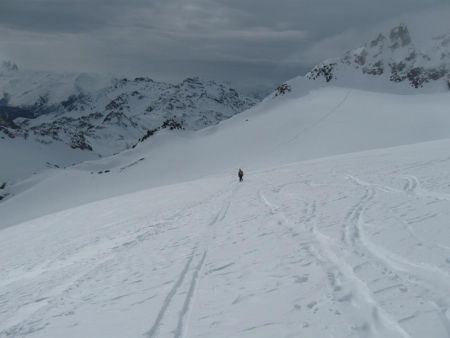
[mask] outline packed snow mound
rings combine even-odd
[[[234,176],[224,175],[144,191],[94,203],[43,217],[2,231],[0,238],[0,337],[54,338],[97,337],[123,338],[154,337],[305,337],[448,338],[450,303],[450,231],[448,226],[450,195],[450,140],[348,155],[256,171],[246,171],[245,181],[241,185]]]
[[[9,184],[4,193],[9,195],[0,205],[0,226],[12,225],[39,216],[78,205],[147,188],[181,182],[216,174],[231,173],[236,174],[240,166],[245,170],[272,167],[303,160],[379,148],[450,138],[450,116],[448,112],[450,96],[446,94],[396,95],[330,87],[304,92],[305,87],[296,85],[294,80],[291,93],[267,99],[259,105],[219,124],[199,131],[176,130],[171,132],[164,130],[131,149],[114,156],[86,162],[66,169],[55,168],[15,184]]]
[[[416,47],[408,29],[404,24],[392,29],[387,35],[382,34],[364,45],[348,52],[341,58],[328,60],[316,66],[306,75],[307,79],[335,85],[341,85],[360,88],[373,89],[381,91],[390,91],[407,93],[420,88],[424,91],[448,91],[450,87],[450,34],[440,36],[432,39],[432,47],[427,50],[423,51]]]

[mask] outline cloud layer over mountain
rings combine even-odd
[[[425,26],[421,18],[429,12],[447,10],[446,1],[438,0],[344,0],[337,2],[333,0],[282,0],[278,1],[258,0],[239,1],[235,0],[154,0],[150,1],[138,0],[121,1],[117,0],[3,0],[0,4],[0,58],[12,59],[25,68],[64,71],[85,71],[108,72],[133,75],[146,73],[151,76],[167,80],[175,80],[192,75],[197,75],[248,84],[274,83],[305,72],[314,64],[326,57],[340,54],[349,48],[373,35],[374,28],[385,22],[402,20],[413,26]],[[427,20],[426,25],[442,25],[443,20]]]

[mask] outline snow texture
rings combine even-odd
[[[448,140],[340,156],[247,173],[245,182],[241,184],[228,174],[139,192],[93,203],[46,216],[3,230],[0,239],[0,337],[343,337],[448,337],[450,330],[450,239],[447,223],[450,198]]]

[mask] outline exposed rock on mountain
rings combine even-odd
[[[432,84],[443,87],[450,86],[450,35],[444,35],[433,39],[433,47],[425,52],[416,47],[408,29],[404,24],[392,29],[387,35],[381,34],[377,37],[363,46],[348,52],[341,58],[326,61],[313,68],[307,75],[307,79],[316,80],[321,79],[327,82],[341,82],[359,86],[363,80],[361,75],[375,77],[380,77],[394,83],[404,83],[413,88],[419,88],[428,87]]]
[[[101,155],[108,155],[131,147],[150,130],[160,129],[166,121],[177,121],[190,130],[197,130],[217,123],[251,107],[256,103],[255,99],[241,95],[235,90],[226,85],[210,81],[205,83],[198,78],[189,78],[176,85],[154,81],[149,78],[140,77],[133,79],[115,79],[83,74],[57,74],[21,71],[13,62],[3,62],[0,67],[0,135],[4,138],[16,138],[33,139],[42,144],[60,142],[74,149],[93,151]]]

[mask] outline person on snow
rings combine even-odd
[[[242,182],[243,180],[244,173],[241,168],[240,168],[238,172],[239,181]]]

